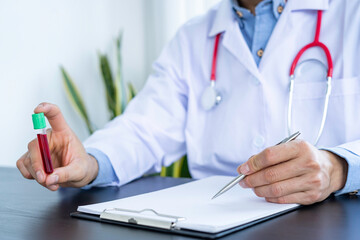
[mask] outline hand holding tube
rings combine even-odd
[[[81,187],[86,185],[96,178],[98,171],[98,165],[96,160],[91,156],[87,154],[81,142],[67,124],[59,108],[55,105],[47,103],[43,103],[35,108],[34,112],[39,113],[43,112],[53,129],[47,131],[47,135],[53,168],[53,172],[50,174],[45,173],[38,141],[38,139],[33,139],[28,145],[28,150],[17,162],[17,166],[23,176],[28,179],[35,179],[38,183],[51,190],[56,191],[60,186],[67,187]]]

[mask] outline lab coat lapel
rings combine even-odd
[[[259,67],[260,73],[264,68],[269,65],[269,61],[273,61],[274,59],[273,55],[278,54],[285,53],[285,55],[281,58],[283,61],[287,60],[288,69],[290,68],[290,64],[296,53],[306,44],[311,42],[313,38],[312,34],[308,35],[309,39],[301,38],[303,44],[299,39],[295,39],[292,33],[297,27],[296,21],[302,21],[299,17],[295,18],[292,11],[322,10],[327,10],[329,7],[329,0],[316,0],[318,1],[310,0],[289,0],[285,9],[278,21],[268,42],[262,58],[260,62]],[[311,28],[302,31],[312,30],[310,31],[315,31]],[[288,56],[291,56],[291,59],[287,59]],[[284,51],[284,46],[286,46],[286,51]],[[285,44],[287,43],[294,43],[292,44]],[[313,19],[316,21],[316,18]]]
[[[286,43],[293,42],[292,33],[297,25],[294,25],[294,20],[291,13],[291,10],[288,5],[287,5],[275,26],[267,44],[263,55],[259,65],[260,73],[263,68],[268,66],[269,62],[274,61],[274,54],[278,55],[279,54],[284,53],[288,56],[290,54],[289,49],[284,50],[284,46],[289,47]],[[295,43],[291,45],[297,45]],[[286,3],[289,4],[291,3]]]
[[[223,46],[238,60],[239,60],[250,73],[260,80],[260,74],[258,68],[249,48],[244,39],[240,30],[237,22],[233,22],[227,31],[225,32],[223,40]]]
[[[219,33],[223,33],[223,36],[221,45],[227,50],[238,60],[239,60],[250,73],[259,79],[259,72],[257,66],[253,57],[245,41],[239,28],[238,24],[232,11],[231,0],[223,0],[220,5],[209,33],[209,37],[215,37]]]

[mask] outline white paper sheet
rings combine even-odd
[[[215,199],[211,200],[212,196],[216,193],[226,184],[234,178],[226,176],[214,176],[166,189],[118,200],[83,206],[78,206],[78,211],[81,212],[100,215],[105,209],[118,208],[133,210],[138,211],[145,209],[152,209],[161,214],[183,217],[186,219],[177,223],[177,227],[206,232],[215,233],[281,212],[299,206],[295,204],[280,204],[268,203],[262,198],[257,197],[251,189],[244,189],[237,185],[227,192]]]

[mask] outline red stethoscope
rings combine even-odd
[[[316,139],[314,146],[317,144],[323,131],[326,119],[330,93],[331,95],[331,86],[333,70],[333,63],[331,55],[329,50],[325,44],[319,41],[320,34],[321,28],[322,16],[322,12],[320,9],[317,13],[317,21],[314,41],[305,46],[300,50],[291,64],[290,73],[289,101],[288,104],[288,117],[287,122],[289,135],[292,131],[291,127],[292,117],[292,107],[294,88],[294,83],[297,75],[300,75],[304,68],[308,66],[315,66],[321,71],[325,72],[327,81],[327,85],[324,105],[322,118],[320,127]],[[222,99],[221,94],[217,90],[215,85],[216,79],[216,65],[218,49],[221,33],[216,35],[213,54],[211,74],[210,81],[210,85],[204,90],[201,100],[201,104],[206,111],[211,109],[220,103]],[[320,47],[324,52],[326,56],[328,66],[326,67],[321,61],[314,59],[304,61],[297,66],[300,59],[304,52],[313,47]]]

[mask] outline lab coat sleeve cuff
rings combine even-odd
[[[334,147],[332,148],[324,148],[321,150],[326,150],[331,152],[343,158],[347,161],[348,165],[348,170],[346,183],[343,189],[340,190],[335,192],[335,195],[339,195],[357,191],[360,189],[360,156],[342,147]]]
[[[91,155],[97,160],[99,169],[97,177],[89,184],[83,187],[83,189],[90,189],[91,187],[95,187],[118,186],[119,184],[119,180],[115,173],[115,172],[111,163],[109,159],[104,153],[97,149],[93,148],[86,148],[87,153]]]

